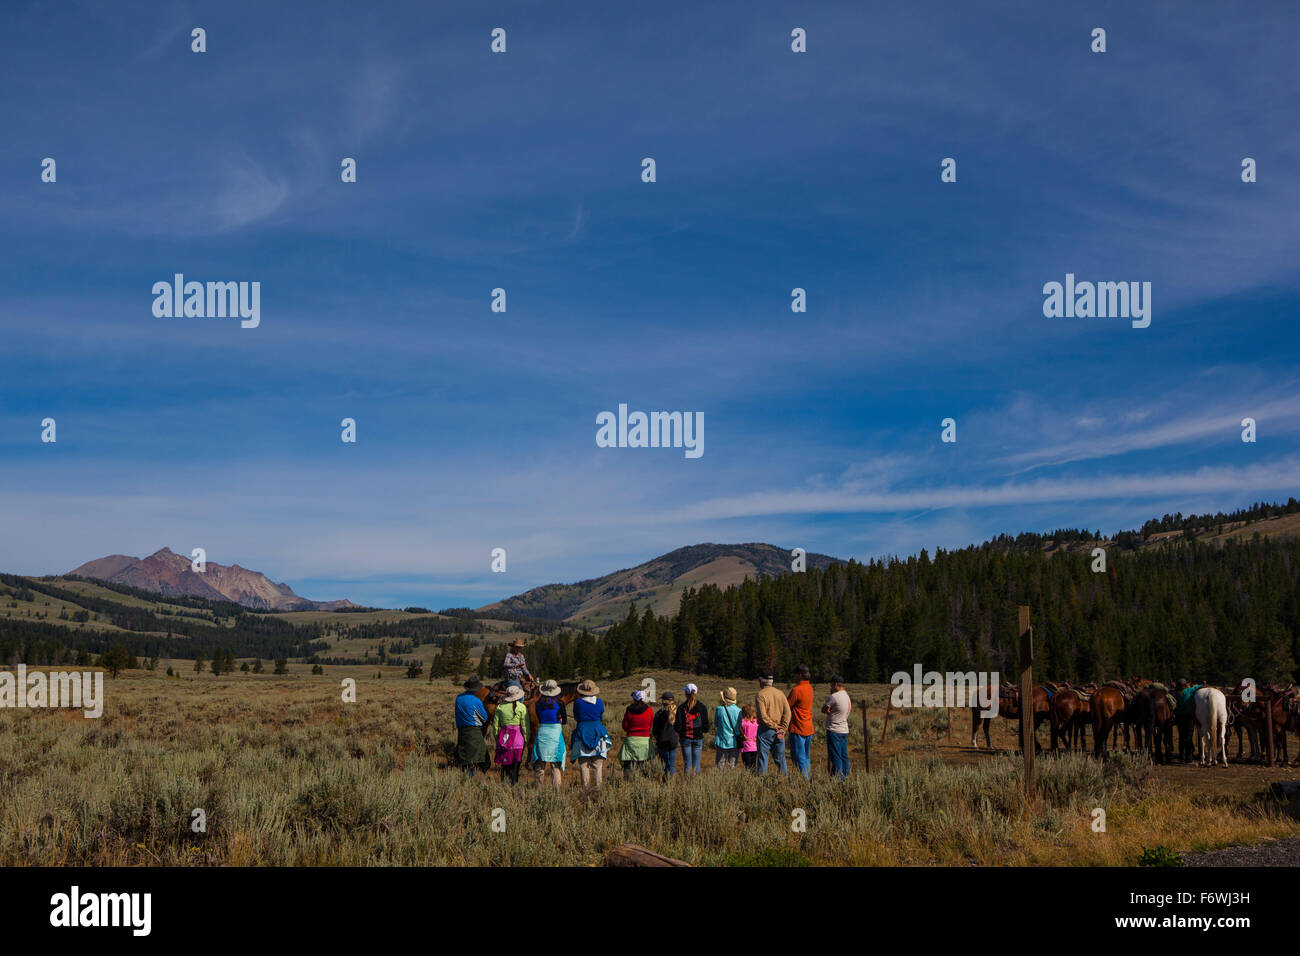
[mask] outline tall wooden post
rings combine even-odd
[[[1021,719],[1021,742],[1024,759],[1025,789],[1026,801],[1032,805],[1035,795],[1034,772],[1034,754],[1036,738],[1034,725],[1032,664],[1033,658],[1033,645],[1028,606],[1018,606],[1019,653],[1021,672],[1020,679],[1021,699],[1020,703]]]
[[[860,703],[862,713],[864,744],[864,770],[869,773],[870,769],[870,753],[869,740],[868,717],[867,701],[865,697]]]
[[[892,709],[892,692],[887,700],[886,711],[883,722],[881,744],[883,745],[885,741]]]
[[[1267,761],[1266,766],[1274,767],[1275,758],[1273,724],[1273,702],[1271,694],[1265,702],[1265,713],[1266,753]],[[1211,765],[1215,762],[1212,758]],[[1215,754],[1214,759],[1219,755]]]

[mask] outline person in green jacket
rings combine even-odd
[[[522,701],[525,692],[517,685],[510,685],[503,700],[494,713],[491,728],[497,735],[494,763],[502,768],[502,777],[517,785],[528,733],[528,708]]]
[[[1175,720],[1179,734],[1179,744],[1180,762],[1187,763],[1194,759],[1195,741],[1194,694],[1203,684],[1192,685],[1184,678],[1175,681]]]

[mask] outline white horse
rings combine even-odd
[[[1224,767],[1228,766],[1226,751],[1227,713],[1226,698],[1222,691],[1213,687],[1201,687],[1194,695],[1194,708],[1195,718],[1199,728],[1199,737],[1202,744],[1201,766],[1214,766],[1221,757]]]

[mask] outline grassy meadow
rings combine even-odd
[[[0,862],[4,865],[598,865],[609,848],[627,841],[697,864],[1132,864],[1145,848],[1164,843],[1182,851],[1298,833],[1296,821],[1271,803],[1206,795],[1164,783],[1140,760],[1122,757],[1103,765],[1079,754],[1040,760],[1041,797],[1031,812],[1024,808],[1018,755],[970,751],[964,717],[948,743],[944,711],[895,711],[886,746],[878,746],[886,687],[849,687],[853,698],[871,701],[872,771],[863,773],[861,714],[851,719],[853,774],[846,782],[827,778],[822,735],[813,742],[813,781],[714,769],[707,745],[702,777],[662,783],[657,776],[626,781],[611,759],[602,791],[583,793],[571,764],[562,790],[540,789],[526,775],[513,789],[494,774],[470,780],[446,765],[453,738],[449,711],[457,688],[448,680],[412,680],[366,668],[330,668],[326,674],[195,676],[176,660],[182,678],[135,670],[107,680],[104,717],[89,721],[78,711],[0,711]],[[639,682],[615,681],[602,687],[616,744],[622,706]],[[727,682],[695,677],[710,704]],[[356,677],[358,702],[342,703],[340,680]],[[655,674],[659,688],[680,689],[684,675]],[[1106,809],[1106,833],[1094,833],[1090,825],[1095,807]],[[191,812],[200,807],[206,815],[206,833],[191,831]],[[794,810],[804,810],[806,831],[793,830]],[[756,689],[747,682],[739,686],[743,703]],[[1006,727],[994,745],[1011,746]]]

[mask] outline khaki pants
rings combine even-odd
[[[538,786],[545,787],[545,779],[548,769],[553,783],[556,788],[562,787],[562,772],[559,762],[539,762],[535,764],[535,773]]]
[[[602,757],[578,757],[577,762],[579,766],[581,781],[584,788],[591,785],[592,778],[594,775],[594,784],[598,789],[603,783],[603,769],[605,761]]]

